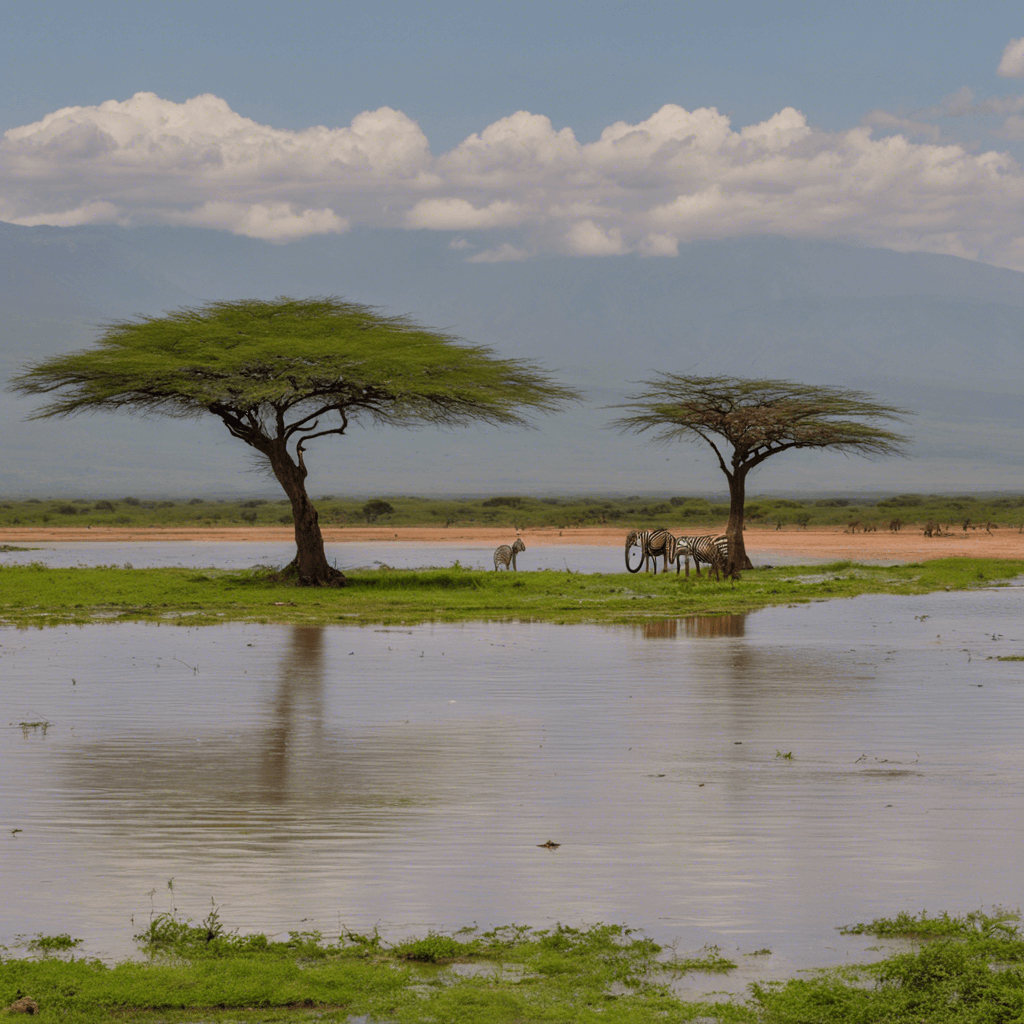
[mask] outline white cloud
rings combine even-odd
[[[290,242],[309,235],[335,233],[343,233],[351,227],[347,220],[337,216],[331,209],[298,209],[291,203],[250,204],[214,201],[205,203],[191,210],[169,216],[170,222],[227,230],[232,233],[278,243]]]
[[[361,226],[488,233],[474,262],[522,259],[539,252],[602,255],[672,256],[685,241],[762,233],[858,241],[871,246],[962,255],[1024,270],[1024,171],[1011,156],[994,151],[976,153],[956,144],[939,144],[929,119],[984,114],[1007,119],[1000,130],[1007,137],[1024,137],[1024,98],[1013,96],[978,101],[965,89],[912,119],[873,111],[868,124],[837,133],[818,130],[791,106],[758,124],[737,128],[714,107],[690,111],[669,103],[639,123],[615,122],[588,144],[541,115],[518,111],[473,134],[448,152],[435,156],[417,123],[389,107],[358,115],[348,127],[286,130],[259,124],[233,111],[224,100],[206,94],[179,104],[148,93],[91,107],[67,107],[0,137],[0,219],[23,224],[196,224],[279,242]]]
[[[496,200],[484,208],[478,209],[465,199],[456,198],[422,199],[406,214],[406,224],[412,228],[426,228],[440,230],[472,230],[516,225],[522,221],[522,210],[516,202]]]
[[[1012,40],[1004,49],[1001,60],[996,72],[1001,76],[1015,78],[1024,77],[1024,38]]]
[[[530,254],[527,250],[515,247],[509,243],[504,243],[494,248],[482,251],[467,259],[468,263],[492,263],[514,261],[521,261],[529,258]]]
[[[67,210],[42,212],[10,217],[9,222],[24,226],[52,226],[65,227],[89,224],[120,224],[125,222],[117,206],[112,203],[103,201],[89,201],[73,209]],[[0,206],[0,215],[4,207]],[[0,219],[9,219],[1,216]]]
[[[583,220],[571,226],[565,236],[566,245],[572,253],[583,256],[597,256],[622,255],[630,250],[624,242],[620,228],[603,229],[591,220]]]

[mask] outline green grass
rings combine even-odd
[[[684,532],[704,532],[721,527],[728,515],[728,505],[720,500],[682,496],[578,496],[540,497],[513,495],[484,498],[427,498],[400,496],[373,499],[377,505],[360,498],[313,495],[322,524],[331,526],[376,525],[499,526],[515,529],[546,527],[566,528],[603,524],[643,527],[668,526]],[[845,526],[854,520],[885,530],[894,519],[900,519],[908,529],[933,519],[954,532],[962,532],[964,522],[984,530],[989,522],[1002,529],[1021,529],[1024,522],[1024,495],[927,495],[905,494],[876,499],[835,497],[797,500],[778,497],[751,497],[746,504],[746,524],[756,527]],[[270,499],[208,500],[198,498],[171,500],[142,500],[137,498],[0,500],[0,526],[110,526],[136,529],[146,527],[276,526],[291,523],[289,502],[276,495]],[[390,507],[390,512],[379,513],[380,507]]]
[[[409,1024],[429,1021],[492,1024],[532,1021],[637,1024],[692,1010],[672,995],[667,983],[689,971],[726,970],[734,967],[714,950],[682,959],[641,934],[615,924],[537,930],[512,925],[485,932],[468,930],[452,935],[436,933],[391,945],[376,935],[345,934],[332,941],[317,933],[292,933],[287,941],[274,941],[263,935],[239,936],[217,926],[195,925],[161,914],[139,938],[149,959],[110,966],[92,959],[48,956],[0,961],[0,1006],[27,994],[40,1005],[40,1019],[80,1024],[116,1019],[166,1021],[197,1020],[269,1021],[298,1020],[346,1021],[350,1015],[369,1015],[373,1020]],[[729,1013],[731,1019],[750,1019],[741,1012]]]
[[[292,932],[286,940],[227,932],[214,909],[200,925],[159,914],[138,938],[145,959],[110,965],[75,954],[68,935],[32,949],[29,958],[0,957],[0,1007],[26,995],[38,1002],[40,1020],[84,1024],[115,1020],[164,1022],[207,1021],[347,1021],[352,1015],[395,1024],[597,1024],[679,1023],[703,1016],[737,1024],[1010,1024],[1024,1020],[1024,942],[1012,914],[975,912],[961,917],[901,914],[844,930],[858,934],[930,936],[914,949],[895,953],[876,963],[813,972],[785,982],[757,983],[729,1002],[685,1002],[671,986],[690,972],[728,972],[736,967],[714,947],[684,956],[618,924],[540,929],[511,925],[487,931],[472,929],[388,943],[377,932],[326,938],[317,932]]]
[[[499,573],[452,568],[421,571],[377,570],[351,573],[346,589],[301,588],[274,581],[265,569],[242,572],[184,569],[48,568],[40,564],[0,567],[0,623],[24,627],[96,621],[161,621],[195,625],[234,621],[317,624],[342,621],[352,623],[410,623],[430,621],[495,620],[616,623],[656,618],[733,614],[773,605],[825,600],[870,593],[919,594],[940,590],[959,590],[1024,574],[1024,561],[953,558],[891,567],[866,566],[849,563],[749,571],[737,583],[674,575],[582,574],[550,571]]]

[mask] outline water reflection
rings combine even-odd
[[[194,676],[191,692],[182,692],[176,715],[147,715],[144,696],[130,730],[64,750],[59,759],[63,790],[76,804],[83,827],[99,830],[109,858],[123,851],[162,859],[175,846],[178,856],[206,862],[212,856],[247,857],[251,852],[328,836],[356,840],[408,824],[410,813],[436,803],[463,779],[477,773],[491,774],[509,750],[469,728],[438,728],[426,722],[392,721],[368,731],[358,711],[348,713],[348,698],[387,684],[372,673],[342,671],[357,664],[327,649],[328,628],[318,626],[288,626],[273,631],[284,641],[274,655],[276,670],[265,686],[246,684],[237,678],[204,697],[202,672]],[[330,697],[341,703],[327,720]],[[113,834],[120,838],[113,849],[108,841]],[[232,686],[244,690],[232,699]]]
[[[920,907],[955,910],[1024,903],[1024,792],[1018,740],[1024,700],[1020,663],[989,660],[1024,643],[1024,592],[894,599],[869,598],[738,616],[672,620],[644,628],[479,623],[390,629],[234,625],[199,630],[136,624],[0,633],[0,700],[13,727],[0,732],[0,821],[23,830],[0,845],[5,901],[0,943],[18,932],[73,932],[102,949],[127,952],[128,921],[150,912],[148,894],[174,876],[179,909],[200,918],[215,896],[230,926],[275,931],[298,927],[373,929],[390,934],[479,923],[625,921],[695,949],[705,942],[782,951],[804,965],[824,962],[837,924]],[[49,720],[47,735],[23,736],[17,721]],[[562,845],[553,853],[537,847],[548,838]]]
[[[710,615],[645,621],[635,626],[645,639],[676,639],[680,634],[680,628],[684,637],[701,638],[728,637],[741,637],[745,634],[746,613],[732,615]]]
[[[271,803],[284,803],[291,794],[316,792],[324,776],[319,766],[326,762],[324,718],[324,628],[315,626],[293,626],[279,666],[279,682],[272,698],[263,745],[264,754],[259,767],[259,787],[264,799]],[[315,767],[312,772],[305,770],[311,763]]]

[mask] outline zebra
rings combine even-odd
[[[663,571],[667,571],[668,562],[677,562],[677,575],[679,571],[678,556],[678,540],[666,530],[660,529],[652,531],[641,531],[631,530],[627,535],[625,543],[625,560],[627,570],[631,573],[639,572],[641,567],[646,568],[650,559],[656,576],[657,573],[657,557],[664,556]],[[629,556],[632,546],[640,546],[642,559],[635,569],[631,566]]]
[[[499,569],[499,564],[503,564],[506,570],[517,570],[516,565],[516,554],[526,550],[525,545],[521,539],[517,537],[512,545],[501,545],[495,550],[493,558],[495,571]]]
[[[684,536],[677,538],[678,550],[676,559],[678,572],[679,559],[686,559],[686,575],[689,576],[689,558],[693,558],[697,575],[700,575],[700,563],[705,561],[715,572],[716,578],[720,578],[718,569],[727,567],[729,556],[728,541],[726,535],[704,535],[689,537]]]

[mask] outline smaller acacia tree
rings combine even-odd
[[[344,575],[327,563],[317,512],[307,494],[305,452],[311,441],[331,435],[345,435],[354,423],[375,423],[396,426],[527,425],[530,412],[551,412],[578,398],[576,391],[560,385],[530,361],[499,359],[486,347],[466,344],[449,334],[424,328],[407,319],[337,298],[224,301],[107,325],[94,349],[60,355],[32,364],[10,381],[10,390],[30,395],[56,395],[31,418],[64,417],[90,411],[123,411],[186,418],[210,414],[220,419],[230,434],[259,452],[290,499],[297,551],[294,565],[299,582],[310,585],[344,584]]]
[[[909,414],[905,409],[879,404],[864,392],[836,387],[809,385],[785,380],[740,378],[728,376],[699,377],[665,373],[654,379],[639,382],[646,390],[629,396],[629,401],[617,407],[633,410],[610,424],[624,433],[655,431],[653,443],[667,444],[677,440],[702,440],[711,447],[729,484],[730,510],[726,534],[729,544],[729,572],[751,567],[743,539],[745,488],[747,474],[770,457],[791,449],[828,449],[871,457],[903,455],[909,438],[864,421],[874,420],[902,420]]]

